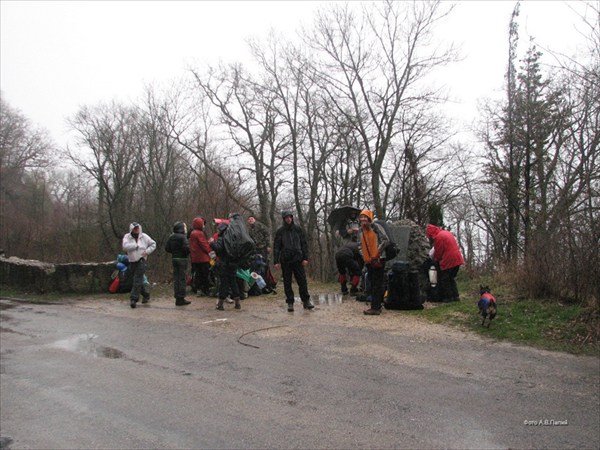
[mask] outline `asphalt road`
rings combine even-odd
[[[176,308],[171,298],[154,299],[149,305],[131,309],[125,296],[94,296],[57,304],[34,304],[1,298],[0,441],[2,448],[68,449],[109,448],[600,448],[600,359],[518,347],[421,321],[416,314],[387,311],[380,317],[362,316],[363,303],[326,294],[314,297],[317,308],[309,312],[297,305],[295,313],[288,313],[282,300],[273,296],[245,299],[240,312],[227,305],[224,312],[215,311],[213,298],[192,298],[192,305]]]

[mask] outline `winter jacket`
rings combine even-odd
[[[274,240],[273,250],[274,264],[291,264],[306,260],[308,260],[308,246],[304,230],[299,226],[295,224],[292,219],[292,224],[284,223],[276,232]],[[285,217],[292,214],[287,212],[283,212],[281,217]]]
[[[453,234],[447,230],[443,230],[435,225],[429,224],[426,228],[427,236],[434,240],[434,246],[433,259],[438,262],[441,270],[447,270],[464,264],[464,260],[456,240]]]
[[[190,252],[189,242],[185,233],[185,228],[183,222],[177,222],[173,228],[173,233],[169,237],[166,243],[165,248],[166,252],[171,253],[173,259],[187,259]]]
[[[198,217],[193,220],[193,229],[190,235],[189,241],[191,260],[192,263],[205,263],[210,261],[210,257],[209,255],[212,250],[210,246],[204,230],[205,222],[203,218]]]
[[[122,240],[122,247],[128,256],[129,262],[137,262],[143,258],[143,253],[146,253],[146,256],[152,253],[156,248],[156,242],[148,235],[142,232],[142,225],[135,223],[131,223],[129,227],[129,233],[125,234]],[[137,238],[131,234],[133,230],[137,225],[140,230]]]

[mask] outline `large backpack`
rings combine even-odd
[[[384,302],[385,309],[408,310],[422,310],[423,306],[420,295],[419,286],[418,273],[413,273],[409,271],[409,263],[405,261],[398,261],[393,263],[391,269],[388,274],[387,297]]]
[[[374,222],[382,227],[387,235],[389,240],[387,245],[385,249],[386,260],[389,261],[395,258],[398,254],[398,247],[394,240],[394,238],[388,225],[385,221],[381,220],[375,220]],[[376,228],[373,229],[377,232]]]
[[[253,240],[250,236],[243,220],[240,215],[234,215],[231,219],[229,224],[223,235],[223,239],[226,253],[234,260],[242,260],[250,258],[255,252],[255,244]]]

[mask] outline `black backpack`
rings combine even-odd
[[[235,260],[241,260],[249,258],[255,253],[255,244],[248,232],[246,225],[240,216],[236,214],[232,217],[228,226],[223,235],[223,240],[226,254]]]
[[[418,273],[411,273],[409,270],[409,263],[405,261],[398,261],[393,263],[391,269],[388,274],[387,285],[387,298],[385,299],[384,306],[387,309],[400,310],[420,310],[424,309],[419,289]]]

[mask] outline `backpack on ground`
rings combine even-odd
[[[422,310],[423,306],[420,295],[419,286],[418,273],[413,273],[409,271],[409,263],[405,261],[398,261],[393,263],[391,269],[388,273],[387,296],[384,302],[385,309],[404,310]]]

